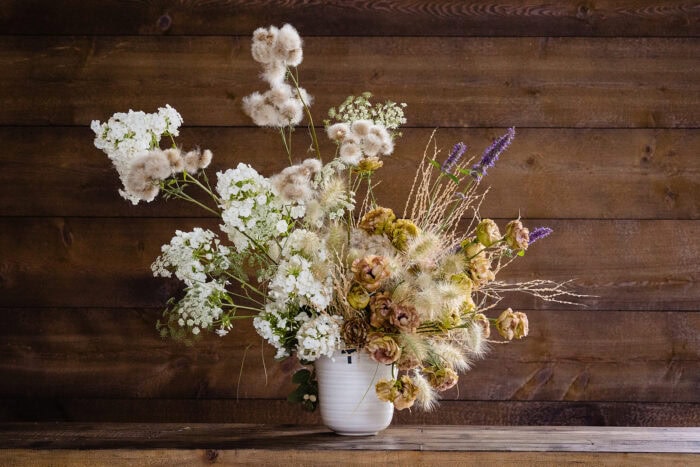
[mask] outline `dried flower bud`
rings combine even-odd
[[[412,239],[420,235],[421,231],[411,220],[405,219],[399,219],[394,222],[391,234],[392,243],[398,250],[403,251],[407,250],[408,242]]]
[[[406,348],[402,349],[401,356],[397,362],[398,370],[406,371],[418,368],[421,366],[421,361],[415,353],[411,351]]]
[[[528,335],[529,327],[527,316],[521,312],[513,312],[511,308],[508,308],[501,313],[496,322],[496,327],[499,333],[504,339],[511,340],[514,338],[520,339]]]
[[[485,247],[489,247],[496,242],[501,239],[501,235],[499,229],[497,225],[493,220],[489,219],[483,219],[478,225],[476,229],[476,235],[479,242]]]
[[[377,157],[365,157],[359,161],[358,165],[353,172],[367,175],[371,174],[383,166],[383,162]]]
[[[393,229],[393,224],[396,218],[394,212],[389,208],[378,207],[366,213],[359,222],[358,227],[370,234],[380,235],[385,233],[390,234]]]
[[[391,274],[387,260],[383,257],[374,255],[369,255],[363,258],[354,260],[351,267],[355,280],[359,283],[369,292],[374,292],[381,286],[381,282],[388,278]]]
[[[474,316],[473,320],[474,324],[481,328],[481,333],[483,338],[488,339],[490,336],[490,321],[483,313],[479,313]]]
[[[379,333],[373,333],[368,336],[368,342],[366,348],[369,353],[371,358],[379,363],[386,364],[391,364],[397,361],[400,357],[401,353],[401,349],[393,338]]]
[[[369,331],[369,326],[364,318],[360,317],[355,317],[345,320],[341,329],[341,336],[346,346],[350,348],[361,349],[366,345]]]
[[[507,224],[505,238],[509,247],[515,250],[523,250],[527,249],[529,242],[529,230],[523,226],[519,220],[513,220]]]
[[[423,372],[426,376],[431,386],[436,390],[441,392],[451,388],[457,384],[459,377],[457,373],[452,368],[448,367],[437,368],[437,367],[423,368]]]

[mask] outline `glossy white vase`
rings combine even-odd
[[[321,357],[315,363],[319,394],[319,406],[324,424],[338,434],[355,436],[374,435],[388,427],[393,417],[393,404],[378,400],[375,391],[375,385],[380,379],[392,379],[392,366],[380,364],[371,359],[366,352],[343,353],[336,351],[333,358]]]

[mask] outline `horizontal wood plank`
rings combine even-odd
[[[505,218],[519,214],[526,217],[557,218],[700,219],[700,161],[696,150],[700,145],[700,130],[634,130],[536,129],[517,129],[516,140],[483,182],[491,189],[482,208],[482,216]],[[91,145],[94,135],[85,127],[0,127],[0,139],[5,143],[4,170],[0,172],[0,215],[19,216],[85,216],[194,217],[209,214],[196,207],[179,201],[142,203],[137,208],[117,195],[118,179],[107,157]],[[267,176],[282,170],[287,164],[280,140],[272,130],[253,128],[184,128],[178,141],[185,148],[199,146],[212,149],[215,156],[209,176],[245,161]],[[385,167],[375,179],[382,180],[376,192],[380,203],[402,210],[417,165],[433,130],[408,128],[397,142],[395,154],[385,159]],[[444,160],[454,142],[463,141],[470,147],[467,157],[477,157],[504,129],[438,129],[434,140],[441,151],[439,157]],[[294,139],[294,158],[300,160],[307,155],[308,141],[301,131]],[[329,142],[322,141],[322,147],[329,160],[335,148]],[[50,189],[26,190],[37,183]]]
[[[216,230],[218,223],[212,219],[28,218],[0,217],[0,278],[1,306],[24,307],[48,306],[69,307],[160,307],[180,288],[176,282],[151,277],[150,265],[159,254],[161,245],[170,241],[176,229],[188,230],[198,225]],[[574,291],[593,296],[581,301],[592,310],[696,310],[700,294],[700,262],[700,245],[695,240],[700,233],[700,221],[562,220],[523,219],[529,227],[549,225],[556,233],[529,249],[527,255],[499,273],[499,278],[510,282],[537,279],[561,281],[573,279]],[[557,308],[549,304],[539,302],[524,294],[514,294],[508,304],[521,308]],[[504,226],[508,219],[497,222]]]
[[[8,449],[2,451],[3,457],[16,467],[59,464],[67,467],[92,465],[167,466],[209,466],[215,461],[217,465],[230,466],[249,466],[253,467],[287,465],[329,465],[329,453],[321,451],[301,451],[293,449],[282,451],[254,450],[187,450],[171,448],[167,449],[135,449],[65,450]],[[494,465],[509,467],[521,467],[526,464],[544,467],[578,466],[587,464],[620,467],[656,466],[663,467],[686,467],[700,464],[700,455],[671,453],[587,453],[557,452],[469,452],[467,456],[464,452],[336,450],[332,454],[332,466],[373,466],[377,465],[396,466],[408,465],[426,467],[437,465],[456,465],[471,466]]]
[[[0,422],[96,422],[143,423],[147,422],[170,423],[249,423],[315,425],[322,423],[319,412],[308,412],[282,399],[100,399],[59,398],[55,399],[29,398],[2,398],[0,402]],[[529,426],[646,426],[650,427],[673,426],[697,427],[700,423],[700,405],[691,403],[617,402],[592,401],[443,401],[433,412],[411,411],[395,411],[392,426],[423,424],[429,425],[444,424],[462,425]]]
[[[175,2],[156,0],[145,2],[110,0],[88,2],[65,0],[61,2],[10,0],[0,10],[0,29],[6,34],[64,34],[107,35],[162,34],[172,35],[195,34],[248,35],[257,27],[288,22],[300,29],[305,35],[422,36],[481,36],[486,35],[509,36],[696,36],[700,34],[700,12],[696,3],[685,0],[655,1],[653,5],[641,0],[578,2],[547,2],[532,0],[503,4],[491,1],[438,1],[434,0],[369,2],[325,1],[321,2],[257,0],[190,0]]]
[[[446,451],[459,452],[482,451],[539,452],[561,452],[700,453],[700,428],[584,427],[508,427],[418,426],[392,427],[375,436],[353,437],[335,435],[325,427],[307,426],[273,426],[258,424],[193,424],[185,426],[181,424],[116,424],[112,423],[92,424],[65,423],[61,424],[0,424],[4,436],[0,444],[2,448],[49,449],[104,449],[127,448],[229,449],[282,451],[287,450],[310,451]]]
[[[191,347],[159,337],[154,325],[160,314],[159,310],[65,309],[3,309],[0,315],[0,336],[4,344],[0,350],[0,376],[5,382],[0,388],[0,397],[73,398],[242,398],[284,399],[293,388],[290,376],[301,366],[292,359],[276,363],[273,348],[262,342],[249,321],[241,321],[232,334],[223,338],[208,336]],[[676,312],[527,311],[530,321],[530,337],[502,346],[496,336],[486,359],[475,362],[472,370],[462,376],[457,387],[442,394],[442,400],[532,400],[543,401],[700,402],[700,338],[694,330],[700,328],[700,314],[696,312]]]
[[[310,38],[305,41],[305,60],[300,69],[301,82],[316,99],[312,112],[319,122],[329,107],[340,104],[347,95],[371,90],[380,98],[409,103],[410,126],[543,127],[587,127],[694,128],[700,126],[700,43],[692,39],[670,38],[477,38],[418,37],[404,38]],[[250,120],[240,110],[241,97],[267,88],[257,77],[259,70],[249,53],[249,38],[234,37],[31,37],[0,36],[0,87],[5,90],[0,97],[0,125],[87,125],[92,119],[106,120],[113,112],[137,109],[152,111],[168,102],[181,112],[188,125],[250,125]]]

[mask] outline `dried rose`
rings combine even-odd
[[[364,347],[367,342],[367,339],[369,331],[369,326],[364,318],[360,317],[354,317],[349,319],[345,320],[341,329],[341,336],[347,347],[360,349]]]
[[[393,313],[393,303],[390,298],[391,294],[388,292],[378,292],[370,298],[370,308],[371,312],[370,319],[370,324],[376,328],[382,328],[389,320],[390,315]]]
[[[370,234],[380,235],[386,233],[390,234],[393,228],[393,223],[396,217],[393,211],[388,208],[378,207],[366,213],[359,222],[358,227]]]
[[[357,284],[353,284],[348,292],[346,297],[348,302],[350,306],[357,310],[362,310],[369,304],[370,298],[369,293],[361,285]]]
[[[366,348],[373,360],[383,364],[391,364],[397,361],[400,357],[401,353],[401,349],[392,337],[377,333],[373,333],[368,336],[368,343]]]
[[[420,391],[418,387],[411,379],[408,375],[402,375],[398,382],[399,387],[397,396],[393,402],[396,409],[401,410],[412,407]]]
[[[457,373],[452,368],[448,367],[436,368],[438,367],[431,367],[429,368],[424,368],[423,372],[426,376],[431,386],[438,391],[445,391],[455,386],[458,381],[459,377]]]
[[[397,395],[398,395],[398,391],[395,384],[396,380],[389,380],[383,379],[376,383],[375,387],[375,391],[377,396],[379,400],[387,402],[393,402]]]
[[[422,361],[414,353],[404,348],[402,351],[401,356],[397,362],[398,370],[406,371],[420,367]]]
[[[351,266],[351,270],[354,274],[355,280],[359,283],[369,292],[374,292],[381,286],[381,282],[390,276],[390,272],[388,262],[384,257],[375,255],[369,255],[363,258],[354,260]]]
[[[405,251],[408,246],[409,239],[415,238],[422,232],[411,220],[405,219],[399,219],[394,222],[391,234],[391,239],[392,243],[398,250]]]
[[[393,308],[392,312],[389,316],[389,321],[400,330],[409,333],[414,333],[420,324],[420,318],[415,308],[410,305],[405,305],[393,304]]]
[[[523,226],[519,220],[513,220],[506,225],[506,232],[505,236],[506,242],[510,248],[514,249],[523,250],[527,249],[529,242],[529,230]]]
[[[476,229],[476,235],[479,242],[484,246],[489,247],[496,242],[501,239],[501,235],[499,229],[497,225],[493,220],[489,219],[483,219],[478,225]]]
[[[489,258],[478,256],[471,260],[468,267],[470,276],[476,286],[482,286],[495,279],[495,275],[491,268],[491,262]]]
[[[528,335],[529,327],[527,316],[521,312],[513,312],[511,308],[508,308],[501,313],[496,322],[496,328],[501,336],[505,339],[510,340],[514,338],[520,339]]]

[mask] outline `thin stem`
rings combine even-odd
[[[309,107],[303,98],[299,87],[298,78],[294,74],[288,66],[287,69],[288,73],[294,85],[297,92],[298,97],[302,104],[305,110],[305,112],[309,121],[309,127],[315,151],[318,158],[320,161],[322,159],[319,145],[312,116]]]

